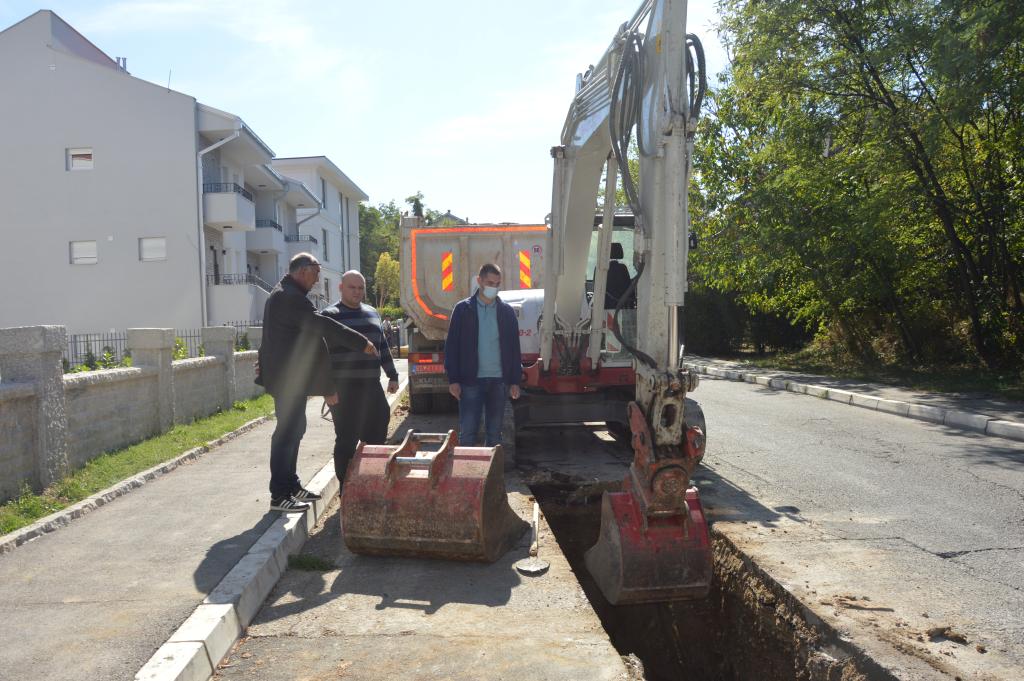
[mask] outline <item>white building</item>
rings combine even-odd
[[[268,289],[283,275],[290,255],[307,249],[325,260],[320,242],[326,232],[330,269],[341,272],[348,261],[358,266],[358,202],[368,197],[325,157],[273,160],[274,152],[237,116],[197,102],[193,97],[135,78],[51,11],[40,11],[0,33],[0,146],[7,161],[0,170],[0,268],[18,287],[0,303],[0,327],[63,323],[74,334],[150,326],[184,328],[260,319]],[[320,198],[326,190],[327,208],[322,211]]]
[[[332,301],[338,298],[337,287],[341,274],[350,269],[360,269],[358,219],[358,203],[368,199],[367,195],[326,156],[275,158],[271,162],[273,168],[313,189],[320,201],[320,207],[304,207],[298,209],[299,239],[309,239],[315,248],[307,248],[320,258],[322,266],[317,292]]]

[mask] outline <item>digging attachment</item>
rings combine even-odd
[[[620,492],[606,492],[602,497],[601,528],[597,543],[585,553],[585,564],[607,600],[614,605],[704,598],[709,591],[712,572],[709,530],[697,489],[690,486],[690,477],[704,454],[705,442],[702,420],[686,428],[681,448],[653,448],[650,428],[638,404],[631,402],[628,409],[634,454],[634,460]]]
[[[509,507],[503,479],[503,455],[501,447],[459,447],[454,430],[444,434],[424,434],[410,430],[400,447],[360,443],[348,469],[341,499],[342,534],[346,545],[353,553],[493,562],[510,549],[528,527]],[[433,451],[421,450],[423,444],[440,445]]]
[[[608,601],[614,605],[705,598],[709,590],[712,571],[708,529],[696,487],[686,491],[688,513],[662,518],[645,518],[640,506],[630,492],[606,492],[602,498],[601,529],[598,541],[585,555],[586,566]]]

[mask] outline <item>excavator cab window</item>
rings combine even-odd
[[[619,297],[626,291],[635,272],[633,265],[633,226],[617,226],[613,230],[609,261],[608,278],[606,286],[605,309],[614,310]],[[595,227],[591,240],[587,271],[592,274],[585,284],[588,295],[588,301],[592,302],[599,238],[599,233]],[[626,302],[625,308],[635,308],[636,304],[635,293]]]

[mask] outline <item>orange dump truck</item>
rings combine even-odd
[[[444,344],[451,312],[457,302],[470,296],[477,289],[476,278],[480,267],[487,262],[497,264],[502,272],[502,298],[511,303],[519,315],[521,307],[516,301],[518,291],[543,288],[543,261],[547,238],[546,225],[498,224],[473,224],[426,226],[421,218],[409,217],[401,219],[401,269],[400,302],[408,320],[409,382],[410,406],[412,413],[453,410],[456,405],[448,392],[448,380],[444,370]],[[530,346],[537,341],[533,327],[524,328],[521,320],[520,331],[524,356],[537,355]]]

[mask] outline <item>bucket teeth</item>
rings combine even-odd
[[[601,527],[598,542],[585,553],[585,564],[605,597],[613,605],[706,598],[709,590],[712,572],[709,534],[697,490],[692,488],[686,492],[687,514],[643,519],[640,506],[629,492],[606,492],[602,498]]]

